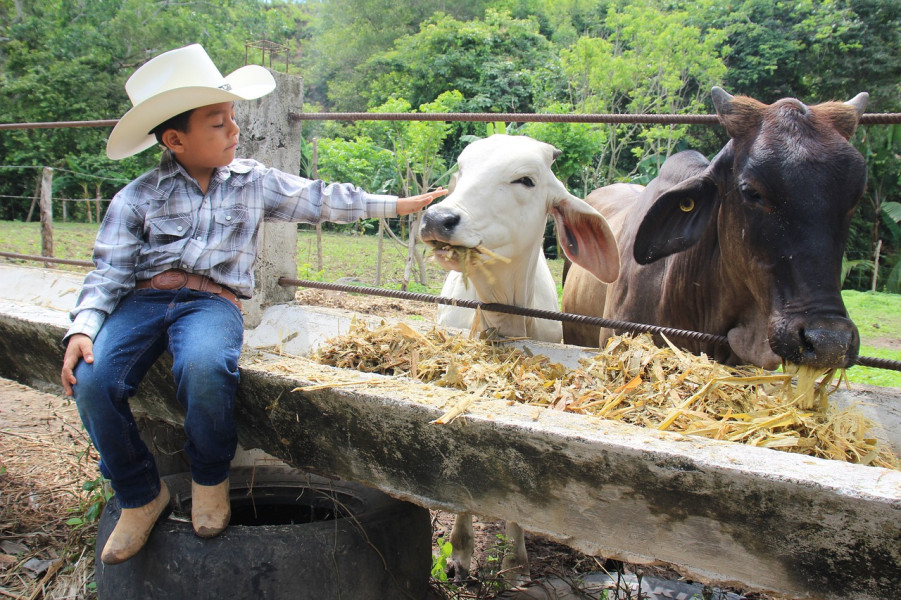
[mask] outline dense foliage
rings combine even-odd
[[[767,102],[793,95],[810,104],[831,99],[848,100],[861,90],[870,92],[870,112],[901,112],[901,4],[895,0],[529,0],[418,0],[401,4],[382,0],[328,0],[300,2],[249,0],[42,0],[0,0],[0,123],[116,119],[130,107],[122,84],[138,65],[159,52],[193,42],[203,43],[223,72],[269,57],[247,45],[264,39],[289,46],[289,53],[271,57],[273,68],[303,75],[306,109],[316,111],[710,113],[709,89],[714,85]],[[317,139],[318,173],[325,179],[352,181],[374,191],[411,193],[446,181],[457,154],[469,139],[503,129],[549,141],[565,152],[556,165],[559,175],[578,196],[612,181],[648,182],[668,154],[692,146],[711,156],[725,142],[721,130],[712,127],[512,123],[348,122],[318,121],[305,126],[304,163],[311,175],[313,138]],[[0,130],[0,219],[26,219],[43,166],[55,167],[55,198],[106,198],[157,160],[152,151],[118,163],[106,159],[103,150],[108,129],[103,128]],[[853,141],[867,158],[871,176],[867,193],[854,218],[847,256],[847,285],[865,290],[871,285],[876,247],[880,247],[878,289],[901,289],[901,126],[862,126]],[[87,220],[90,202],[68,202],[68,218]]]

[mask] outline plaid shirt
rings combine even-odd
[[[198,184],[177,162],[170,151],[165,151],[158,167],[133,180],[114,197],[98,232],[93,255],[95,269],[87,275],[75,309],[71,313],[73,323],[65,337],[80,332],[94,338],[106,317],[133,288],[136,282],[173,268],[204,275],[236,292],[241,297],[250,298],[254,287],[253,265],[257,252],[257,239],[262,221],[279,221],[317,223],[323,221],[347,223],[360,219],[396,216],[396,196],[369,194],[349,184],[327,184],[271,169],[251,159],[237,159],[227,166],[216,169],[206,195],[202,194]]]

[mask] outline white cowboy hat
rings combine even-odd
[[[107,157],[116,160],[134,155],[156,144],[156,137],[149,131],[172,117],[188,110],[216,103],[259,98],[275,89],[275,82],[271,73],[262,66],[255,65],[243,66],[224,78],[201,45],[195,44],[166,52],[150,60],[136,70],[124,85],[133,106],[118,122],[110,134],[107,145]]]

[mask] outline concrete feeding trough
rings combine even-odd
[[[316,364],[303,357],[321,341],[347,329],[355,315],[349,312],[288,304],[267,308],[258,326],[246,332],[237,414],[241,447],[260,450],[294,466],[363,483],[423,506],[516,521],[523,527],[585,552],[640,563],[665,563],[698,580],[803,598],[888,600],[901,591],[901,472],[650,430],[606,420],[483,398],[471,406],[465,417],[443,426],[430,423],[458,402],[459,392],[403,379],[362,374]],[[68,324],[66,313],[79,291],[82,277],[43,269],[2,266],[0,274],[0,375],[43,389],[59,390],[60,340]],[[879,427],[876,435],[901,450],[901,389],[861,387],[832,395],[840,403],[855,402]],[[177,425],[182,417],[165,367],[159,364],[148,376],[132,406],[148,418]],[[532,352],[552,353],[555,361],[574,363],[582,349],[533,343]],[[347,384],[317,387],[320,373]]]

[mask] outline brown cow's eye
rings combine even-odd
[[[740,187],[741,194],[744,201],[749,203],[764,206],[766,202],[762,195],[754,188],[747,184],[742,184]]]
[[[520,184],[524,185],[529,188],[531,188],[535,185],[533,181],[530,177],[523,177],[511,182],[514,184]]]

